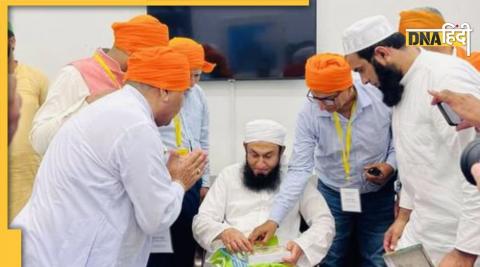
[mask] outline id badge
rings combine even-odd
[[[349,188],[342,188],[340,189],[341,201],[342,211],[347,212],[355,212],[360,213],[362,212],[361,207],[360,193],[359,189]]]

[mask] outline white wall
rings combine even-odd
[[[145,13],[145,7],[92,7],[11,7],[9,15],[15,32],[17,43],[15,55],[19,60],[41,69],[52,80],[60,68],[68,62],[93,55],[94,50],[98,47],[112,47],[113,33],[110,26],[115,21],[125,21],[138,14]]]
[[[12,7],[10,14],[17,38],[16,56],[20,60],[42,69],[52,79],[62,65],[73,60],[91,55],[95,48],[100,46],[109,47],[112,42],[111,24],[115,21],[123,21],[137,14],[145,13],[145,7],[114,7],[76,8],[60,7],[55,8],[45,7]],[[240,160],[244,157],[241,143],[244,124],[251,119],[260,118],[274,119],[282,123],[288,128],[287,155],[289,154],[293,137],[296,114],[304,101],[306,89],[302,80],[276,81],[208,82],[201,83],[208,97],[211,117],[211,162],[212,174],[217,174],[224,166]],[[423,6],[431,6],[440,9],[449,22],[469,22],[474,30],[472,34],[472,50],[480,50],[480,29],[480,18],[478,14],[480,7],[480,1],[476,0],[404,0],[400,1],[372,0],[353,1],[341,0],[317,0],[317,51],[342,52],[341,37],[342,30],[357,20],[367,16],[383,14],[396,26],[398,22],[398,12],[405,9]]]

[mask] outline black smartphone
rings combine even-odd
[[[376,167],[371,167],[373,168],[369,168],[367,171],[367,173],[368,173],[374,176],[379,176],[381,175],[381,171]]]
[[[440,111],[449,125],[454,126],[456,126],[461,122],[461,118],[451,109],[449,105],[443,102],[441,102],[437,104],[437,105]]]

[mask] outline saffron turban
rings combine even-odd
[[[470,56],[465,59],[471,64],[480,72],[480,52],[472,52]]]
[[[441,16],[433,12],[424,11],[416,10],[409,10],[400,12],[399,32],[406,36],[406,29],[441,29],[445,21]]]
[[[351,87],[353,83],[352,78],[351,70],[350,66],[343,56],[337,54],[325,53],[323,54],[318,54],[313,56],[308,59],[305,68],[305,76],[306,84],[310,90],[327,94],[345,90]]]
[[[205,53],[202,45],[199,44],[192,39],[179,37],[176,37],[170,40],[169,45],[174,51],[185,55],[188,59],[190,64],[190,69],[199,69],[206,73],[209,73],[214,70],[215,64],[205,61]]]
[[[480,52],[476,51],[472,51],[470,55],[471,56],[467,56],[465,49],[461,47],[456,47],[457,54],[456,52],[457,57],[461,58],[467,61],[479,71],[480,71]]]
[[[427,11],[407,10],[409,11],[402,11],[400,14],[399,31],[405,35],[406,35],[406,29],[441,29],[445,22],[442,16],[436,13]],[[466,56],[466,52],[462,47],[457,47],[457,56],[467,61],[473,65],[476,69],[480,71],[480,52],[472,52],[470,56]]]
[[[281,146],[285,146],[286,128],[278,122],[271,120],[260,119],[248,122],[245,127],[245,136],[244,143],[249,144],[247,143],[262,141],[271,143],[276,144]]]
[[[130,54],[141,48],[157,46],[168,46],[169,34],[168,27],[152,16],[148,15],[139,15],[126,22],[118,22],[113,24],[112,27],[114,34],[115,41],[114,46],[127,53]]]
[[[133,81],[143,83],[159,89],[162,89],[170,91],[186,91],[190,86],[190,67],[186,56],[173,51],[168,47],[157,46],[157,47],[144,48],[133,53],[129,58],[127,63],[128,67],[125,77],[125,80]]]

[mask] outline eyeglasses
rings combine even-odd
[[[326,105],[331,105],[335,104],[335,100],[339,95],[340,94],[339,92],[333,95],[328,96],[324,97],[318,97],[314,96],[310,90],[309,90],[306,96],[307,98],[310,102],[314,102],[316,101],[321,102]]]
[[[200,78],[202,74],[202,72],[191,72],[191,78],[197,79],[201,79]]]

